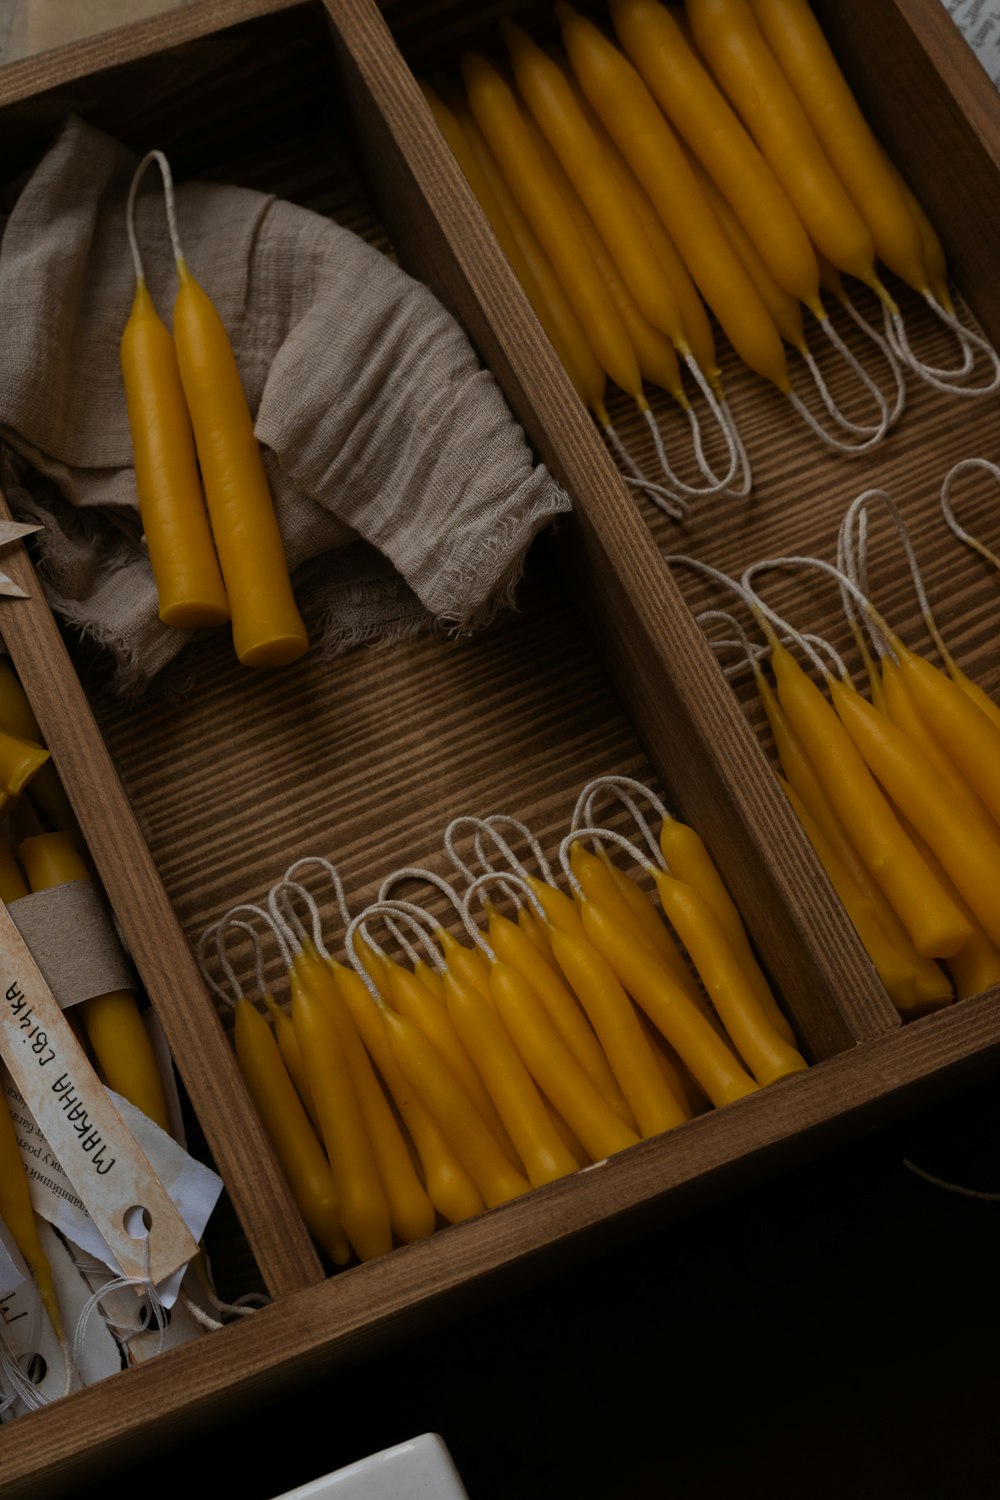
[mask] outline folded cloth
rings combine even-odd
[[[192,181],[176,189],[177,217],[187,262],[217,307],[229,333],[258,435],[295,588],[321,650],[333,653],[363,641],[400,637],[431,625],[474,630],[511,602],[532,537],[570,504],[566,493],[532,455],[492,376],[482,369],[465,333],[432,293],[351,232],[323,217],[258,191]],[[153,579],[142,541],[118,348],[135,290],[125,226],[125,204],[137,157],[108,136],[71,116],[16,200],[0,243],[0,439],[12,453],[3,484],[18,517],[45,525],[38,538],[42,582],[55,612],[115,653],[117,690],[140,693],[190,637],[159,623]],[[152,297],[167,326],[177,287],[161,192],[153,170],[135,205],[137,234]]]

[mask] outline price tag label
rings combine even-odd
[[[32,1115],[125,1276],[161,1282],[185,1265],[197,1252],[197,1243],[101,1084],[5,907],[0,903],[0,1052]]]

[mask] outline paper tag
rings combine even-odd
[[[4,1346],[2,1353],[16,1362],[37,1388],[39,1402],[55,1400],[67,1393],[68,1378],[65,1355],[51,1322],[44,1310],[34,1281],[5,1226],[0,1226],[0,1234],[7,1254],[22,1273],[20,1285],[0,1300],[0,1338]],[[16,1390],[11,1375],[0,1357],[0,1389],[5,1399]],[[19,1396],[3,1412],[4,1421],[29,1410],[27,1403]],[[29,1364],[28,1357],[38,1355],[43,1363],[41,1373],[36,1369],[24,1369]]]
[[[124,1275],[138,1279],[147,1277],[158,1285],[185,1265],[197,1252],[197,1244],[98,1079],[5,907],[0,903],[0,1053],[48,1143]],[[148,1236],[140,1228],[145,1219]]]
[[[1000,87],[1000,0],[944,0],[945,6],[996,86]]]
[[[66,1334],[72,1344],[77,1376],[83,1385],[90,1385],[120,1371],[123,1363],[120,1348],[107,1327],[99,1309],[92,1312],[87,1321],[82,1342],[76,1337],[82,1317],[92,1294],[92,1288],[77,1266],[71,1251],[52,1227],[43,1221],[38,1226],[40,1240],[51,1269],[55,1293]]]
[[[55,1226],[67,1239],[95,1258],[117,1276],[119,1269],[111,1252],[49,1146],[19,1091],[0,1071],[0,1082],[5,1085],[7,1101],[28,1179],[32,1206],[37,1215]],[[169,1136],[122,1097],[107,1091],[195,1240],[199,1242],[222,1189],[222,1181],[214,1171],[193,1159]],[[173,1304],[184,1268],[156,1286],[160,1298],[168,1307]]]
[[[142,1364],[159,1354],[200,1337],[205,1331],[181,1300],[165,1310],[166,1326],[160,1330],[147,1298],[137,1302],[130,1292],[119,1289],[108,1293],[102,1298],[101,1306],[114,1326],[115,1335],[120,1341],[128,1363],[134,1365]],[[77,1259],[81,1271],[94,1293],[110,1283],[107,1269],[80,1251]],[[185,1292],[193,1278],[190,1268],[185,1276]]]

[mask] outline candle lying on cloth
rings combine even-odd
[[[302,615],[324,623],[315,635],[316,650],[335,653],[360,642],[411,634],[434,625],[474,629],[510,599],[531,538],[570,503],[563,489],[536,463],[492,376],[483,370],[464,332],[431,293],[357,236],[327,218],[256,192],[218,184],[182,183],[175,196],[185,255],[229,332]],[[186,638],[160,623],[150,563],[141,543],[130,436],[116,345],[134,296],[134,271],[123,247],[125,202],[137,159],[130,151],[76,119],[70,119],[24,188],[7,222],[0,257],[0,436],[22,459],[21,487],[5,486],[16,511],[46,525],[40,536],[47,596],[54,609],[115,653],[118,691],[139,692],[182,647]],[[159,192],[143,189],[136,198],[136,222],[150,294],[164,313],[175,297],[176,274]],[[75,565],[68,567],[64,538],[73,531]],[[113,549],[114,571],[96,565]],[[59,319],[43,316],[43,307],[59,307]],[[299,571],[322,554],[325,564]]]

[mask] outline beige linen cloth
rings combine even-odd
[[[192,182],[177,188],[178,227],[188,263],[218,308],[230,334],[262,449],[297,595],[315,649],[332,654],[364,642],[399,638],[430,626],[473,629],[512,602],[526,551],[535,534],[570,504],[566,493],[533,457],[492,376],[484,371],[461,328],[429,291],[352,233],[319,215],[249,189]],[[126,695],[141,692],[189,638],[159,623],[152,577],[142,542],[118,349],[135,288],[125,228],[125,201],[137,157],[106,135],[71,116],[16,200],[0,240],[0,437],[7,450],[3,487],[18,519],[45,525],[37,540],[43,584],[55,613],[114,652],[116,689]],[[151,167],[137,201],[136,225],[148,283],[162,320],[170,324],[176,281],[157,168]]]

